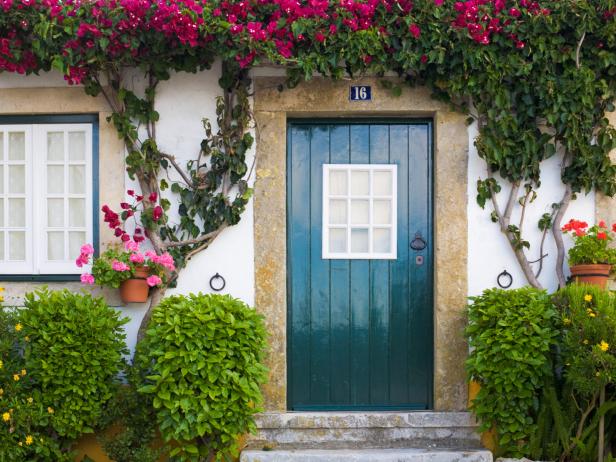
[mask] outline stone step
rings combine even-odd
[[[256,420],[258,433],[250,439],[248,449],[332,449],[401,448],[434,449],[438,448],[461,449],[473,449],[480,448],[480,435],[476,432],[477,423],[469,412],[290,412],[286,413],[266,413],[258,415]]]
[[[432,450],[410,449],[364,449],[362,450],[277,450],[267,451],[251,450],[243,451],[240,458],[240,462],[362,462],[492,462],[493,458],[491,452],[486,450],[470,450],[466,451],[460,450]]]

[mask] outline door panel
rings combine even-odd
[[[432,404],[432,237],[431,121],[289,121],[287,133],[288,169],[287,193],[288,197],[288,403],[291,410],[429,409]],[[323,164],[397,164],[397,258],[392,260],[378,259],[322,259]],[[412,250],[408,244],[420,233],[427,245],[422,251]],[[422,257],[424,261],[417,265],[416,257]]]

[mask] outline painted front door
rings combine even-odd
[[[289,121],[287,131],[288,263],[288,407],[292,410],[353,410],[428,409],[432,406],[433,347],[432,278],[432,126],[430,121],[395,120],[355,121]]]

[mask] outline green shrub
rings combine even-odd
[[[488,289],[480,296],[471,298],[472,303],[469,308],[469,324],[466,331],[471,350],[466,366],[469,378],[482,386],[472,405],[472,409],[480,421],[482,432],[494,427],[498,435],[499,453],[517,457],[527,453],[529,440],[536,428],[536,417],[538,410],[538,395],[546,377],[551,375],[550,351],[555,342],[557,314],[548,295],[543,291],[531,288],[508,290]]]
[[[45,401],[33,378],[32,369],[28,369],[24,359],[23,352],[29,339],[24,333],[18,310],[0,307],[0,462],[73,462],[66,443],[58,438],[53,429],[52,422],[54,415],[48,411],[49,403]]]
[[[266,346],[264,325],[261,316],[241,301],[228,296],[192,294],[188,296],[173,296],[165,299],[154,310],[140,356],[151,368],[148,383],[139,390],[152,396],[160,431],[166,441],[176,441],[178,446],[169,451],[174,460],[187,461],[208,460],[212,457],[220,458],[237,453],[237,436],[255,430],[253,416],[259,409],[262,399],[259,387],[266,379],[266,369],[262,364]]]
[[[130,365],[125,372],[127,383],[120,387],[108,407],[102,423],[108,430],[100,434],[98,439],[110,459],[116,462],[150,462],[157,461],[164,452],[164,448],[155,448],[153,444],[157,435],[157,427],[155,411],[152,405],[152,395],[138,392],[138,387],[144,382],[143,369]]]
[[[567,381],[573,386],[577,393],[586,398],[598,394],[602,387],[616,382],[616,298],[608,291],[595,286],[573,284],[555,294],[555,302],[560,311],[562,325],[561,350],[564,375]]]
[[[52,426],[59,436],[71,439],[79,437],[82,433],[91,433],[101,417],[104,406],[112,397],[115,392],[117,376],[122,369],[123,355],[128,353],[124,343],[125,336],[122,327],[127,321],[120,320],[118,312],[106,305],[102,298],[95,298],[88,294],[77,294],[67,291],[50,291],[43,289],[25,297],[25,309],[21,310],[20,315],[24,335],[29,337],[24,355],[26,367],[36,389],[40,390],[41,399],[53,412]]]
[[[600,417],[604,416],[604,440],[610,442],[616,438],[616,324],[616,295],[596,286],[573,284],[556,293],[553,299],[560,314],[560,331],[557,361],[557,375],[553,386],[547,388],[543,416],[544,425],[540,430],[541,441],[537,446],[545,449],[537,454],[543,458],[558,456],[562,461],[587,462],[597,461],[599,442]],[[600,398],[603,389],[605,398],[604,404]],[[554,448],[550,453],[544,450],[550,447]]]

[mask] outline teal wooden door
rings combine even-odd
[[[432,164],[432,125],[430,121],[403,121],[396,119],[379,121],[289,121],[287,130],[288,260],[288,407],[292,410],[347,410],[430,409],[432,405],[433,351]],[[393,176],[393,185],[388,182],[388,174]]]

